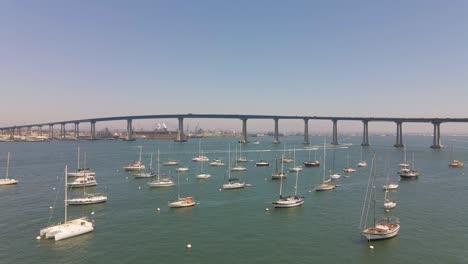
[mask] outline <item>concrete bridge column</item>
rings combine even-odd
[[[66,132],[65,127],[65,123],[62,123],[61,126],[61,130],[60,137],[62,140],[66,138],[66,134],[65,136]]]
[[[91,121],[91,140],[95,140],[96,138],[96,134],[95,127],[96,121]]]
[[[363,140],[361,146],[369,146],[368,131],[368,122],[367,120],[363,120]]]
[[[304,121],[304,143],[302,144],[309,145],[310,143],[309,138],[308,127],[308,123],[309,119],[305,118]]]
[[[132,119],[128,119],[127,122],[127,132],[126,139],[128,140],[132,140],[133,131],[132,126]]]
[[[179,117],[178,120],[178,130],[177,139],[174,141],[179,142],[184,142],[188,140],[185,137],[183,129],[183,118]]]
[[[278,122],[279,120],[280,119],[276,118],[274,120],[275,125],[274,130],[274,135],[273,144],[277,144],[281,143],[279,141],[279,126]]]
[[[242,128],[241,143],[244,144],[248,143],[247,132],[247,118],[243,118],[242,121]]]
[[[397,125],[396,130],[396,142],[394,146],[395,147],[404,147],[402,136],[402,123],[401,121],[397,121],[396,124]]]
[[[79,139],[79,122],[75,122],[74,125],[74,135],[77,140]]]
[[[39,136],[42,136],[42,126],[38,126],[38,132]]]
[[[333,119],[335,120],[332,120],[333,124],[332,141],[331,144],[334,145],[339,145],[338,141],[337,124],[337,120]]]
[[[433,146],[432,144],[431,148],[438,149],[443,148],[443,145],[441,144],[440,137],[440,122],[433,122],[434,131],[433,136]]]
[[[29,136],[31,135],[32,131],[31,132],[31,128],[29,125],[26,129],[26,135]]]
[[[53,125],[49,125],[49,136],[48,134],[49,139],[53,139],[54,137],[53,129]]]

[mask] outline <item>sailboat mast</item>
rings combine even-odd
[[[68,185],[68,180],[67,169],[67,165],[65,165],[65,173],[64,190],[65,188],[64,195],[64,212],[65,210],[64,219],[64,223],[68,222],[67,221],[67,205],[68,207],[67,199],[67,195],[68,189],[67,191]]]
[[[297,191],[298,185],[297,187],[298,183],[298,171],[296,171],[296,176],[295,191],[295,196],[297,196]]]
[[[139,162],[141,162],[142,150],[142,146],[140,146],[139,160]]]
[[[77,162],[77,170],[81,169],[80,168],[80,148],[78,145],[78,149]]]
[[[325,182],[326,166],[326,142],[324,139],[324,153],[323,168],[323,182]]]
[[[229,149],[228,154],[228,179],[230,179],[231,165],[231,161],[230,148],[230,144],[227,146],[229,146],[228,149]],[[237,147],[236,150],[237,152]]]
[[[84,165],[83,166],[85,170],[86,168],[86,151],[84,154]]]
[[[283,177],[280,177],[280,192],[279,193],[281,199],[282,196],[282,185]]]
[[[10,177],[9,176],[9,164],[10,156],[10,152],[8,152],[7,155],[7,161],[6,174],[6,178]]]
[[[159,183],[160,177],[160,166],[159,149],[157,151],[157,177]]]
[[[180,200],[180,185],[179,176],[179,172],[177,172],[177,180],[178,178],[177,182],[178,180],[177,184],[178,186],[177,185],[178,189],[178,200]]]
[[[151,153],[150,156],[150,164],[149,165],[151,171],[152,169],[152,165],[153,153]]]

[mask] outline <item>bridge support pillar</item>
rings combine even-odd
[[[305,118],[304,121],[304,143],[302,144],[307,145],[311,144],[310,143],[309,138],[308,127],[308,123],[309,119]]]
[[[127,122],[127,131],[126,140],[132,140],[133,132],[132,123],[132,119],[128,119]]]
[[[397,121],[396,124],[397,125],[396,130],[396,142],[394,146],[395,147],[404,147],[402,135],[402,123],[401,121]]]
[[[49,125],[49,135],[48,136],[50,140],[54,139],[53,126],[54,125]]]
[[[440,135],[440,122],[432,122],[434,128],[433,139],[433,145],[431,145],[431,148],[438,149],[443,148],[443,145],[441,144]]]
[[[279,123],[278,125],[279,120],[280,119],[276,118],[274,120],[275,125],[274,130],[274,135],[273,144],[278,144],[280,143],[279,138]]]
[[[66,138],[66,136],[65,123],[62,123],[61,126],[61,132],[60,137],[62,140]]]
[[[75,122],[74,125],[74,135],[77,140],[79,140],[79,122]]]
[[[91,132],[90,130],[91,134],[91,140],[95,140],[96,138],[96,134],[95,127],[96,121],[91,121]]]
[[[332,140],[331,144],[334,145],[339,145],[338,140],[337,125],[337,121],[335,118],[333,121],[332,119],[333,125]]]
[[[42,126],[38,126],[38,135],[41,136],[42,136]]]
[[[363,122],[363,140],[361,146],[369,146],[368,129],[368,122],[369,121],[365,120]]]
[[[177,137],[175,141],[178,142],[184,142],[188,140],[185,137],[183,129],[183,118],[179,117],[178,120],[178,132]]]
[[[247,132],[247,118],[243,118],[242,121],[242,133],[240,143],[244,144],[248,143]]]

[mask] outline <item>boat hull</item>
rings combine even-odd
[[[83,205],[92,204],[103,203],[107,201],[107,197],[105,196],[93,196],[95,197],[83,198],[78,198],[68,199],[67,202],[68,205]]]
[[[384,224],[383,226],[389,227],[388,228],[388,230],[383,228],[379,228],[379,225],[375,227],[369,228],[366,229],[362,231],[362,233],[367,240],[376,240],[387,239],[395,237],[398,233],[400,228],[400,224]]]
[[[48,227],[40,230],[40,236],[44,236],[47,240],[52,238],[56,241],[58,241],[91,232],[95,229],[92,223],[84,218],[80,218],[66,222],[66,223]]]
[[[209,174],[200,174],[195,177],[198,179],[207,179],[211,177],[211,175]]]
[[[223,189],[240,189],[245,187],[245,183],[226,183],[228,184],[223,184]]]
[[[4,179],[0,179],[0,185],[13,185],[18,183],[18,180],[14,179],[6,178],[2,178]]]
[[[287,208],[296,207],[301,205],[304,203],[304,199],[285,200],[281,200],[280,198],[280,200],[272,202],[273,206],[276,208]]]

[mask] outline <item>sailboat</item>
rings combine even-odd
[[[319,185],[315,187],[315,191],[322,191],[333,190],[337,186],[331,183],[331,179],[325,180],[326,170],[326,143],[324,140],[324,152],[323,167],[323,171],[322,184]]]
[[[206,156],[203,156],[203,152],[201,148],[201,140],[199,140],[199,155],[196,157],[192,158],[192,161],[197,162],[208,162],[209,160],[210,159]]]
[[[407,166],[400,170],[399,174],[401,178],[406,179],[415,179],[420,175],[419,171],[416,170],[414,164],[414,152],[413,154],[412,161],[412,165],[410,169],[408,166]]]
[[[246,171],[246,167],[245,167],[238,165],[237,150],[237,146],[236,149],[236,153],[235,166],[231,168],[229,165],[230,172],[231,171]],[[230,149],[229,151],[229,156],[230,154]],[[229,163],[230,165],[230,160]]]
[[[343,169],[343,172],[352,173],[352,172],[356,172],[356,169],[353,168],[349,166],[349,152],[347,155],[347,167]]]
[[[384,203],[384,208],[387,209],[391,209],[396,207],[396,201],[390,199],[390,194],[388,190],[385,190]]]
[[[44,236],[48,239],[54,238],[56,242],[57,241],[76,236],[90,232],[94,230],[94,224],[89,220],[85,217],[72,220],[67,220],[67,209],[68,205],[67,200],[67,188],[68,190],[67,181],[67,166],[65,166],[65,183],[64,190],[65,188],[64,199],[64,207],[65,213],[64,222],[60,224],[51,226],[39,230],[39,234],[41,237]]]
[[[151,152],[150,157],[149,171],[145,172],[142,172],[134,174],[135,178],[150,178],[155,176],[155,174],[153,170],[152,164],[153,156],[153,152],[152,154]]]
[[[372,161],[369,179],[368,186],[368,190],[365,197],[364,204],[361,216],[361,228],[363,225],[363,220],[365,215],[364,229],[361,231],[362,235],[366,237],[367,240],[373,240],[386,239],[394,237],[398,234],[400,227],[399,219],[388,214],[386,217],[376,221],[376,214],[375,216],[376,206],[375,176],[375,156]],[[367,219],[371,208],[371,202],[373,209],[373,223],[371,227],[367,227]]]
[[[298,171],[296,171],[296,176],[295,191],[294,196],[282,196],[282,179],[281,177],[279,199],[275,201],[272,202],[275,208],[286,208],[299,206],[303,204],[304,202],[304,197],[301,197],[297,196],[298,182]]]
[[[68,205],[85,205],[90,204],[103,203],[107,201],[107,196],[102,194],[96,193],[86,193],[86,189],[84,185],[83,190],[83,195],[82,197],[78,197],[67,199],[66,201]]]
[[[137,160],[125,167],[124,168],[125,171],[141,171],[145,169],[145,165],[143,164],[142,164],[141,160],[142,150],[142,146],[139,146],[140,150],[139,155],[139,159]]]
[[[231,163],[230,150],[230,146],[229,149],[229,154],[228,161],[229,159],[228,166],[228,182],[222,185],[223,189],[238,189],[243,188],[246,186],[245,182],[243,182],[238,178],[231,178]]]
[[[212,176],[208,173],[205,173],[203,170],[204,161],[200,161],[200,174],[196,175],[196,178],[199,179],[207,179],[211,177]],[[203,156],[203,152],[201,152],[202,154]]]
[[[96,186],[97,184],[97,182],[95,176],[90,175],[86,175],[86,176],[77,178],[73,181],[69,183],[68,182],[68,186],[73,187],[79,187]]]
[[[389,178],[389,173],[387,173],[387,184],[386,184],[382,186],[383,190],[387,191],[388,190],[394,190],[398,188],[400,186],[397,184],[392,182]]]
[[[216,159],[214,160],[209,164],[212,166],[221,167],[219,166],[223,166],[225,165],[220,159]]]
[[[303,170],[302,166],[297,165],[297,167],[295,161],[296,161],[295,154],[295,149],[294,147],[293,154],[293,167],[292,167],[288,170],[291,172],[298,172]]]
[[[329,177],[332,179],[338,179],[342,176],[341,175],[335,172],[335,162],[336,148],[333,152],[333,156],[332,171],[331,171],[332,173]]]
[[[287,178],[287,173],[285,173],[283,169],[284,167],[284,163],[283,159],[284,155],[282,155],[281,162],[281,170],[279,170],[278,165],[278,160],[279,159],[275,158],[275,165],[276,171],[273,175],[272,173],[271,179],[278,179]]]
[[[237,159],[235,160],[240,163],[243,162],[248,162],[249,160],[247,158],[242,156],[242,147],[241,149],[242,144],[240,142],[239,147],[239,155],[238,159],[236,156]]]
[[[290,150],[289,148],[289,153],[288,157],[285,157],[286,151],[286,145],[284,145],[283,154],[283,158],[282,158],[284,163],[290,163],[294,161],[293,158],[290,157]]]
[[[310,158],[310,154],[311,150],[309,150],[309,161],[306,161],[303,163],[305,167],[316,167],[320,166],[320,162],[321,161],[317,160],[317,149],[315,149],[314,154],[315,152],[315,157],[313,161]]]
[[[6,173],[5,178],[1,178],[0,181],[0,185],[11,185],[19,183],[17,179],[9,178],[9,168],[10,152],[8,152],[7,155],[7,160]]]
[[[95,172],[91,170],[92,169],[86,167],[86,152],[84,155],[85,158],[83,159],[85,160],[83,168],[80,168],[80,147],[78,147],[77,164],[77,171],[68,173],[68,176],[77,177],[83,177],[87,175],[91,175],[94,176],[95,174]]]
[[[361,160],[362,161],[358,162],[357,167],[367,167],[367,162],[363,160],[363,148],[362,146],[360,152],[361,156]]]
[[[464,162],[460,160],[457,160],[452,158],[453,154],[453,145],[451,145],[451,147],[450,160],[451,160],[448,165],[450,167],[462,167],[464,166]]]
[[[179,178],[179,174],[177,174],[178,184],[178,199],[174,201],[170,202],[168,202],[169,207],[174,208],[190,207],[195,205],[196,203],[193,199],[193,197],[180,197],[180,187]]]
[[[148,183],[149,187],[170,187],[175,185],[173,181],[169,178],[161,178],[160,167],[160,161],[159,150],[158,148],[157,155],[157,179]]]

